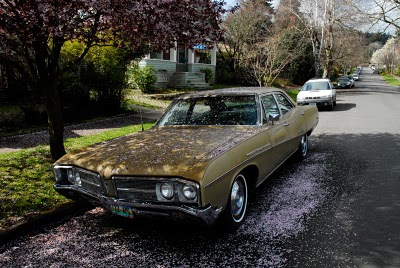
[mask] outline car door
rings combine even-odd
[[[280,92],[276,92],[278,93],[274,93],[276,99],[281,113],[282,115],[281,120],[283,125],[288,133],[287,134],[287,138],[282,146],[286,147],[288,156],[298,149],[302,135],[305,133],[305,122],[304,115],[303,111],[304,107],[299,107],[294,104],[289,100],[287,96]]]
[[[267,166],[262,172],[260,177],[264,178],[286,159],[290,153],[290,149],[288,148],[286,143],[289,138],[289,133],[286,124],[286,120],[283,118],[277,102],[273,94],[261,95],[261,101],[263,113],[263,127],[270,140],[269,161]]]

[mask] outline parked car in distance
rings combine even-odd
[[[132,218],[150,214],[172,217],[185,216],[201,220],[209,225],[221,220],[229,230],[234,230],[242,224],[246,215],[249,195],[278,167],[293,154],[300,159],[305,158],[308,152],[308,138],[318,123],[318,109],[312,106],[297,106],[283,90],[266,88],[234,88],[228,89],[193,93],[176,98],[151,130],[135,133],[74,151],[60,158],[53,166],[56,182],[54,186],[55,190],[71,199],[86,199],[116,215]]]
[[[311,79],[305,83],[301,90],[297,96],[297,105],[314,105],[322,107],[326,107],[332,110],[336,104],[336,91],[333,86],[329,79]]]
[[[358,81],[359,79],[359,74],[358,73],[354,73],[352,76],[353,80]]]
[[[343,77],[339,78],[339,79],[337,83],[337,88],[352,88],[353,86],[353,85],[350,79],[346,77]]]
[[[343,76],[339,78],[339,80],[345,78],[349,79],[350,84],[350,88],[356,87],[355,86],[355,81],[351,75],[347,75],[349,76]]]

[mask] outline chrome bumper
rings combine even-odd
[[[115,206],[128,206],[135,215],[150,215],[171,217],[175,218],[179,218],[183,215],[190,218],[198,219],[209,225],[214,224],[222,210],[222,208],[213,209],[210,205],[200,208],[196,208],[185,205],[156,204],[152,203],[127,202],[115,198],[102,195],[96,195],[85,190],[72,185],[63,185],[55,184],[54,189],[61,194],[71,199],[86,199],[95,205],[102,206],[113,214],[112,207]]]

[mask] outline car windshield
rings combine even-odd
[[[343,78],[339,79],[339,82],[343,82],[344,83],[349,82],[349,79],[347,78]]]
[[[327,82],[309,82],[305,84],[302,89],[304,91],[321,90],[329,90],[329,86]]]
[[[255,95],[247,95],[245,96],[217,96],[195,97],[177,99],[163,115],[158,124],[159,126],[178,125],[257,125],[257,105]]]

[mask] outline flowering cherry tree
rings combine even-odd
[[[60,76],[63,71],[59,65],[61,50],[65,42],[69,40],[78,40],[85,44],[79,56],[69,62],[70,66],[79,63],[93,46],[104,45],[122,45],[127,46],[134,51],[159,50],[172,47],[175,41],[186,43],[189,46],[199,43],[211,42],[220,36],[219,25],[220,15],[223,11],[223,1],[217,0],[141,0],[137,1],[125,0],[0,0],[0,60],[9,61],[18,66],[19,72],[30,80],[34,86],[40,89],[44,98],[47,111],[51,154],[53,159],[57,159],[65,154],[63,139],[64,127],[61,104],[57,86]]]

